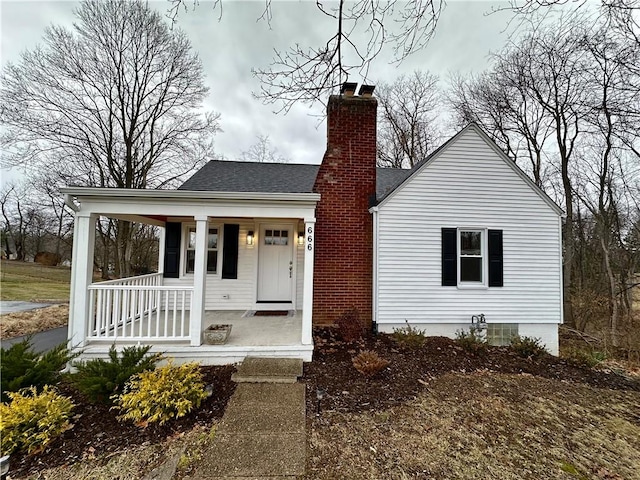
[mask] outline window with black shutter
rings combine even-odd
[[[503,287],[503,230],[488,230],[473,228],[450,228],[441,228],[442,266],[441,286],[455,286],[459,285],[499,287]]]

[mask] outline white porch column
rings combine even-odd
[[[312,328],[313,306],[313,294],[314,248],[315,222],[316,218],[305,218],[305,241],[304,272],[303,295],[302,337],[302,345],[308,345],[312,344]]]
[[[196,216],[195,262],[194,265],[194,286],[191,311],[190,316],[190,328],[191,346],[201,346],[202,321],[204,317],[205,307],[207,260],[208,216]]]
[[[165,248],[166,226],[159,226],[159,237],[158,260],[158,273],[164,273],[164,264]]]
[[[85,345],[88,332],[88,322],[93,313],[89,311],[89,295],[88,286],[92,283],[95,240],[97,215],[85,212],[76,212],[74,222],[74,233],[72,257],[70,307],[68,331],[69,348]]]

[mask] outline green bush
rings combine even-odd
[[[472,353],[481,353],[486,351],[488,345],[485,337],[480,333],[473,329],[468,331],[460,330],[456,331],[456,343],[466,351]]]
[[[598,365],[607,359],[606,353],[601,351],[589,349],[590,348],[585,349],[573,347],[564,352],[563,357],[568,358],[577,363],[592,368]]]
[[[511,348],[521,357],[526,358],[536,358],[548,352],[546,348],[542,344],[540,338],[536,338],[525,336],[515,336],[511,339],[510,344]]]
[[[79,354],[68,352],[66,344],[61,344],[43,354],[39,354],[33,351],[30,336],[26,339],[13,345],[7,349],[1,349],[1,367],[0,371],[1,379],[2,400],[7,401],[6,392],[14,392],[24,388],[34,386],[38,391],[46,385],[55,384],[59,378],[61,370],[65,368],[66,364]]]
[[[415,348],[420,347],[425,343],[426,339],[424,330],[420,330],[417,328],[412,326],[405,320],[407,326],[400,328],[394,329],[391,337],[399,343],[411,347]]]
[[[162,357],[160,353],[147,355],[152,346],[133,346],[124,348],[119,356],[114,345],[109,349],[109,360],[99,359],[74,363],[77,372],[70,375],[70,379],[77,389],[88,397],[91,402],[109,403],[113,395],[122,392],[124,385],[134,375],[147,370],[153,370],[156,364]]]
[[[17,392],[9,392],[10,403],[0,403],[0,439],[2,455],[10,454],[16,451],[21,450],[31,453],[42,450],[50,441],[62,433],[70,427],[69,418],[74,405],[70,399],[60,395],[51,386],[45,386],[39,395],[36,387],[30,387]]]
[[[125,420],[131,420],[144,427],[147,423],[158,422],[162,424],[171,419],[182,417],[199,406],[202,400],[207,397],[198,363],[189,363],[178,366],[173,365],[170,360],[167,365],[151,371],[144,371],[132,377],[125,387],[123,394],[114,397],[114,408],[122,412],[118,419]]]

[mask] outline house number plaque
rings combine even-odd
[[[307,229],[307,248],[309,251],[313,250],[313,227],[309,226]]]

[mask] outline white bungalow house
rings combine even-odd
[[[146,344],[179,360],[196,360],[209,364],[237,362],[248,355],[312,359],[312,325],[333,324],[337,317],[355,308],[363,322],[378,331],[389,332],[408,323],[433,335],[455,336],[456,330],[469,328],[472,315],[485,314],[490,341],[501,343],[514,333],[539,337],[554,354],[558,350],[557,325],[562,322],[561,211],[476,125],[469,125],[412,170],[376,169],[376,103],[371,87],[363,86],[355,96],[355,84],[345,84],[342,94],[330,97],[328,108],[327,149],[321,165],[211,161],[176,190],[136,190],[69,187],[62,190],[75,213],[75,223],[69,331],[69,344],[83,348],[83,358],[104,357],[111,345]],[[92,283],[96,219],[101,215],[154,225],[161,229],[159,273],[104,282]],[[225,345],[204,344],[203,331],[212,324],[232,324],[231,333]]]

